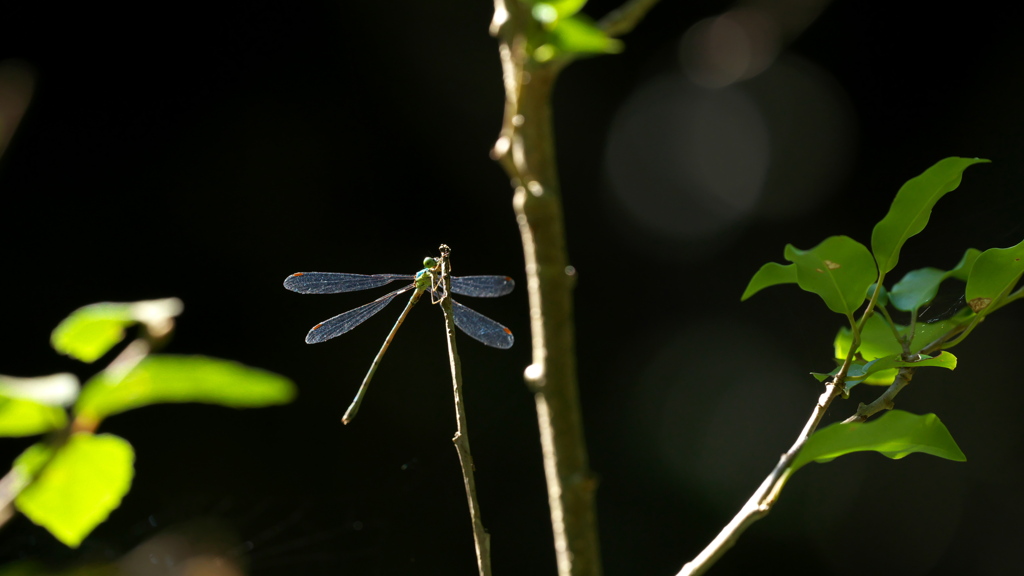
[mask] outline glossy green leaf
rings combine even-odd
[[[850,315],[858,309],[865,300],[867,289],[877,278],[874,260],[865,246],[846,236],[832,236],[810,250],[800,250],[788,244],[785,249],[785,259],[796,264],[798,285],[805,290],[819,295],[833,312]]]
[[[864,363],[855,360],[851,362],[844,385],[847,392],[858,384],[865,383],[880,385],[890,385],[895,378],[897,371],[893,369],[882,370],[869,373],[869,369],[876,361]],[[829,377],[836,376],[842,368],[843,361],[839,361],[839,365],[829,373],[825,374],[812,372],[811,375],[821,382]]]
[[[881,315],[874,315],[868,318],[860,335],[861,342],[858,351],[865,362],[854,365],[860,366],[860,372],[851,368],[851,377],[860,377],[855,383],[878,385],[890,385],[896,376],[896,369],[898,365],[888,363],[901,357],[904,350],[886,321]],[[972,312],[966,308],[962,313],[944,321],[932,323],[917,323],[910,347],[911,351],[917,351],[957,326],[971,322]],[[850,346],[853,342],[853,332],[848,328],[841,328],[834,342],[837,362],[843,362],[850,353]],[[935,366],[951,369],[956,366],[956,358],[948,353],[943,353],[918,366]],[[896,325],[900,335],[906,334],[906,326]],[[891,359],[878,365],[879,359]]]
[[[130,487],[133,474],[134,451],[128,442],[116,436],[79,433],[71,436],[65,444],[56,450],[44,444],[33,445],[15,460],[15,468],[19,474],[34,479],[16,498],[15,505],[27,518],[50,531],[55,537],[68,546],[75,547],[118,506]]]
[[[847,382],[847,390],[858,384],[864,384],[876,386],[890,386],[895,380],[898,374],[898,369],[886,369],[873,372],[866,377],[859,380],[851,381]]]
[[[51,344],[57,351],[87,363],[94,362],[125,338],[125,329],[134,324],[140,322],[150,325],[159,324],[179,314],[182,308],[181,301],[175,298],[125,303],[104,302],[85,306],[74,311],[55,328],[51,335]]]
[[[916,314],[919,308],[931,302],[937,294],[941,283],[947,279],[952,278],[966,282],[976,260],[981,252],[972,248],[967,250],[957,265],[949,271],[944,271],[934,268],[924,268],[908,272],[892,289],[892,302],[897,309]]]
[[[916,313],[920,307],[932,301],[938,292],[939,286],[947,276],[947,272],[936,268],[929,267],[910,271],[898,282],[894,285],[890,293],[890,300],[895,308],[902,311]]]
[[[899,190],[886,216],[874,226],[871,241],[872,251],[882,272],[887,273],[897,265],[901,248],[909,238],[921,232],[927,224],[933,207],[940,198],[960,186],[963,171],[973,164],[990,162],[984,159],[951,157],[940,161],[918,176],[906,182]]]
[[[862,423],[836,423],[817,431],[807,440],[792,466],[793,472],[811,461],[826,462],[846,454],[862,451],[876,451],[891,459],[899,459],[916,452],[924,453],[955,461],[966,461],[966,458],[942,423],[935,414],[917,415],[898,410],[892,410],[875,420]]]
[[[972,321],[974,314],[969,308],[964,307],[956,314],[948,319],[934,322],[918,322],[915,326],[915,332],[911,347],[912,350],[918,350],[922,349],[959,326],[968,324]]]
[[[866,361],[872,361],[876,359],[901,353],[902,347],[884,317],[878,314],[873,314],[866,322],[861,332],[861,343],[858,349],[860,356]],[[838,332],[834,340],[834,348],[836,361],[842,363],[849,354],[849,350],[853,340],[851,328],[843,327]],[[889,385],[896,376],[896,370],[887,370],[871,374],[859,383],[875,385]]]
[[[295,397],[295,386],[290,380],[277,374],[230,361],[201,356],[151,355],[117,382],[104,372],[87,382],[75,409],[76,413],[97,420],[138,407],[159,403],[196,402],[218,404],[235,408],[259,407],[288,403]]]
[[[863,365],[858,365],[851,368],[848,372],[849,379],[862,379],[867,376],[878,372],[903,367],[940,367],[952,370],[957,366],[957,358],[949,352],[943,352],[936,356],[925,356],[916,361],[906,361],[902,359],[902,354],[896,354],[873,360]]]
[[[872,360],[902,352],[902,347],[896,339],[891,328],[885,319],[880,314],[873,314],[866,322],[861,332],[861,342],[858,351],[865,360]],[[852,332],[849,327],[843,327],[838,332],[834,341],[835,357],[839,359],[844,359],[848,356],[850,347],[853,341]]]
[[[841,368],[841,364],[828,373],[823,373],[811,372],[810,374],[816,379],[820,382],[824,382],[827,378],[837,375]],[[855,362],[851,364],[856,364]]]
[[[947,273],[947,277],[957,279],[966,282],[976,260],[982,251],[972,248],[968,248],[958,264],[951,270]]]
[[[983,315],[987,314],[992,303],[1001,296],[1010,292],[1016,285],[1024,272],[1024,240],[1011,248],[995,248],[984,251],[976,259],[969,275],[965,292],[967,303],[976,314]]]
[[[865,364],[855,362],[851,363],[851,367],[845,382],[845,387],[847,392],[858,384],[867,384],[881,386],[887,386],[892,384],[898,374],[898,370],[894,368],[885,368],[871,369],[878,364],[879,358]]]
[[[789,264],[785,265],[773,262],[770,262],[763,265],[751,279],[740,300],[744,301],[761,290],[770,286],[791,283],[797,283],[797,269],[795,264]]]

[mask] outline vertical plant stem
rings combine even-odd
[[[495,0],[495,17],[490,30],[498,37],[506,92],[505,121],[492,155],[508,173],[515,191],[513,203],[523,243],[531,319],[532,362],[525,372],[526,382],[535,395],[559,576],[582,575],[599,576],[601,571],[594,499],[596,483],[589,469],[577,389],[572,300],[573,277],[569,272],[565,234],[556,167],[550,98],[560,65],[535,63],[527,56],[527,27],[535,24],[528,16],[528,7],[515,0]]]
[[[456,346],[455,327],[451,301],[449,249],[446,245],[441,245],[441,279],[444,295],[440,303],[444,314],[448,346],[450,366],[452,374],[457,427],[453,441],[459,457],[472,523],[478,568],[480,576],[491,576],[490,545],[490,537],[483,525],[476,489],[474,472],[475,468],[470,448],[467,418],[462,395],[462,369]]]
[[[542,63],[532,59],[530,39],[536,40],[542,34],[539,23],[530,15],[534,3],[521,0],[494,0],[495,10],[489,32],[498,39],[506,98],[503,126],[491,154],[507,172],[515,191],[513,203],[523,244],[531,318],[532,361],[525,374],[527,384],[535,394],[559,576],[601,575],[601,569],[594,501],[596,482],[589,468],[577,387],[572,298],[575,276],[568,262],[563,213],[556,166],[550,97],[558,74],[575,56],[567,53]],[[629,0],[598,23],[612,37],[630,32],[658,0]]]

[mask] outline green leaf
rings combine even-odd
[[[940,285],[947,276],[947,272],[936,268],[929,267],[908,272],[901,280],[894,285],[890,293],[890,300],[895,308],[902,311],[916,313],[920,307],[932,301],[937,294]]]
[[[902,352],[902,346],[896,339],[891,328],[885,319],[880,314],[873,314],[866,322],[861,331],[861,342],[858,351],[865,360],[872,360]],[[835,357],[841,361],[848,356],[853,339],[851,328],[843,327],[838,332],[834,341]]]
[[[537,48],[533,57],[540,62],[551,58],[560,53],[586,54],[605,53],[620,53],[623,48],[623,43],[616,39],[611,38],[582,14],[556,20],[549,28],[550,42]]]
[[[866,322],[861,332],[861,343],[858,349],[861,358],[867,361],[902,353],[902,346],[893,333],[886,320],[878,314],[873,314]],[[834,341],[835,356],[838,363],[842,363],[849,354],[849,349],[852,344],[852,332],[850,328],[844,327],[839,330]],[[896,376],[896,370],[882,370],[870,374],[864,379],[856,383],[848,384],[848,388],[857,383],[861,383],[873,385],[890,385]]]
[[[954,316],[945,320],[929,323],[918,322],[915,326],[915,332],[911,347],[912,350],[918,350],[922,349],[942,336],[959,326],[968,324],[973,320],[974,314],[969,308],[964,307]]]
[[[888,305],[890,296],[884,285],[880,289],[876,302],[876,307],[883,307]],[[876,289],[877,281],[869,286],[865,298],[866,300],[870,300]]]
[[[44,444],[33,445],[15,460],[15,469],[19,475],[34,479],[16,498],[15,505],[30,520],[48,530],[58,539],[69,547],[77,547],[92,530],[117,508],[130,487],[133,474],[134,451],[129,443],[118,436],[78,433],[71,436],[65,444],[56,450]]]
[[[860,380],[867,376],[881,371],[904,367],[927,367],[932,366],[946,368],[951,370],[956,368],[957,360],[955,356],[948,352],[943,352],[934,357],[925,355],[918,361],[906,361],[902,359],[902,354],[896,354],[873,360],[863,365],[853,365],[848,372],[849,378]]]
[[[761,290],[770,286],[789,283],[797,283],[797,269],[795,264],[789,264],[785,265],[773,262],[770,262],[763,265],[751,279],[742,296],[740,301],[744,301]]]
[[[59,352],[87,363],[93,362],[101,357],[124,338],[124,330],[135,322],[130,313],[130,304],[122,303],[98,303],[79,308],[60,323],[51,335],[51,345]]]
[[[97,420],[138,407],[159,403],[196,402],[218,404],[235,408],[260,407],[291,402],[295,394],[294,384],[288,379],[277,374],[230,361],[201,356],[150,355],[119,381],[104,372],[88,381],[75,408],[76,413]]]
[[[892,410],[875,420],[864,423],[837,423],[819,430],[808,439],[791,467],[794,472],[811,461],[826,462],[843,455],[860,451],[876,451],[891,459],[899,459],[916,452],[924,453],[955,461],[967,461],[965,456],[937,416],[933,414],[917,415],[898,410]]]
[[[63,428],[67,423],[67,416],[64,407],[72,402],[78,393],[78,379],[68,372],[47,376],[32,378],[22,378],[0,375],[0,437],[16,437],[36,435]]]
[[[892,302],[897,309],[916,314],[919,308],[931,302],[935,297],[942,282],[950,278],[967,281],[971,270],[981,252],[972,248],[967,250],[961,260],[952,270],[944,271],[934,268],[924,268],[908,272],[892,289]]]
[[[578,12],[586,5],[587,0],[549,0],[545,3],[552,6],[557,11],[559,18],[564,18],[575,15]]]
[[[992,303],[1012,290],[1024,272],[1024,240],[1011,248],[995,248],[984,251],[976,259],[968,277],[965,295],[968,304],[975,313],[983,316],[987,314]]]
[[[51,345],[59,352],[87,363],[94,362],[125,338],[125,329],[136,323],[141,322],[150,326],[159,325],[180,314],[182,307],[181,301],[175,298],[124,303],[105,302],[88,305],[74,311],[56,327],[51,336]]]
[[[960,186],[963,171],[973,164],[990,162],[984,159],[951,157],[940,161],[918,176],[908,181],[900,188],[886,216],[874,226],[871,240],[872,250],[881,272],[886,273],[893,269],[898,262],[900,250],[909,238],[921,232],[927,224],[933,207],[940,198]]]
[[[823,373],[811,372],[810,374],[816,379],[820,382],[824,382],[827,378],[837,375],[841,368],[841,364],[828,373]],[[853,361],[852,365],[856,365],[857,363]]]
[[[532,16],[539,22],[543,24],[550,24],[556,22],[557,20],[573,16],[580,11],[587,2],[587,0],[548,0],[543,2],[534,2],[531,11]]]
[[[832,236],[810,250],[800,250],[788,244],[785,249],[785,259],[795,264],[797,268],[797,282],[803,290],[818,294],[832,311],[850,316],[864,302],[868,287],[877,279],[874,260],[865,246],[846,236]]]
[[[966,250],[964,255],[958,264],[951,270],[947,273],[947,277],[957,279],[966,282],[974,264],[981,252],[973,247]]]
[[[67,417],[64,409],[27,400],[0,395],[0,437],[19,437],[36,435],[63,428],[67,423]]]
[[[868,362],[860,364],[866,377],[858,382],[873,385],[890,385],[895,378],[897,365],[871,363],[884,358],[896,359],[902,356],[902,346],[896,339],[886,320],[879,315],[872,315],[867,321],[861,333],[861,344],[858,350],[861,357]],[[933,323],[917,323],[911,350],[919,350],[959,325],[969,322],[972,314],[965,308],[966,314],[962,313],[947,320]],[[852,344],[852,331],[845,327],[839,330],[834,340],[835,356],[838,363],[844,361]],[[955,367],[956,357],[946,351],[928,360],[926,364],[916,363],[920,366],[937,366],[951,369]],[[907,327],[902,325],[896,325],[901,336],[906,333]],[[851,374],[860,374],[851,368]]]

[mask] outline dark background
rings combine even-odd
[[[102,427],[133,442],[138,473],[125,503],[75,552],[20,517],[0,531],[1,559],[38,558],[62,565],[119,560],[131,574],[171,574],[169,564],[212,549],[253,574],[473,574],[471,529],[451,436],[455,428],[440,313],[421,303],[398,335],[354,424],[338,422],[399,309],[396,305],[348,336],[310,347],[302,339],[311,325],[380,295],[299,296],[280,287],[284,276],[299,270],[411,273],[443,242],[452,246],[456,274],[509,274],[521,285],[501,301],[466,303],[512,328],[519,343],[505,352],[460,339],[480,497],[497,574],[555,574],[533,401],[520,376],[531,357],[521,247],[506,176],[487,155],[500,127],[503,97],[490,2],[96,4],[56,7],[26,2],[7,3],[0,18],[0,61],[34,76],[34,98],[0,164],[0,267],[3,271],[1,373],[25,376],[71,371],[86,379],[91,368],[54,354],[48,334],[64,315],[85,303],[178,296],[186,305],[169,352],[209,354],[269,369],[295,379],[301,395],[289,406],[247,412],[199,405],[156,406],[117,416]],[[607,574],[674,574],[725,524],[795,438],[822,389],[806,372],[831,369],[831,340],[842,319],[794,287],[773,288],[740,305],[743,287],[762,262],[781,259],[785,242],[808,249],[830,234],[846,234],[865,242],[899,186],[944,156],[990,157],[992,164],[969,168],[962,187],[936,208],[930,229],[909,243],[893,279],[915,266],[953,267],[966,247],[1012,246],[1023,238],[1021,37],[1015,22],[991,1],[948,12],[929,5],[835,3],[793,39],[765,73],[721,89],[696,88],[684,75],[679,41],[693,24],[731,9],[727,2],[663,2],[626,42],[625,53],[580,61],[564,72],[554,99],[570,257],[580,276],[576,295],[580,386],[592,466],[601,479],[597,502]],[[1014,307],[992,318],[956,351],[962,365],[954,373],[922,370],[898,399],[900,409],[940,415],[968,456],[966,464],[916,454],[899,462],[864,453],[804,469],[789,483],[773,513],[748,531],[714,574],[782,572],[832,574],[1002,574],[1019,564],[1022,466],[1021,378],[1015,369],[1023,314]],[[685,190],[695,157],[700,167],[760,192],[727,209],[699,204]],[[843,419],[881,390],[862,387],[831,409],[827,421]],[[646,199],[616,187],[630,178],[649,179]],[[31,440],[7,439],[1,455],[10,462]],[[592,2],[587,12],[599,17],[616,3]]]

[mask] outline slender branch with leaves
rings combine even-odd
[[[959,461],[966,458],[935,415],[917,416],[894,410],[894,397],[908,385],[917,369],[932,366],[954,369],[957,359],[946,350],[959,344],[989,313],[1020,297],[1022,244],[1008,249],[968,250],[960,263],[950,270],[928,268],[910,272],[887,291],[884,281],[897,264],[903,243],[924,229],[936,201],[959,186],[964,169],[985,160],[949,157],[906,184],[872,234],[871,249],[846,236],[832,236],[808,251],[787,246],[784,255],[789,264],[768,263],[756,274],[743,295],[743,301],[767,286],[790,283],[820,296],[830,310],[842,314],[849,324],[836,336],[836,369],[816,375],[825,387],[797,439],[735,517],[680,574],[702,574],[734,544],[745,529],[771,510],[787,480],[805,463],[827,461],[852,451],[875,450],[895,459],[917,451]],[[572,270],[568,264],[551,124],[550,96],[557,74],[573,59],[585,53],[613,53],[623,46],[613,37],[630,31],[656,2],[633,0],[595,25],[577,13],[586,2],[574,0],[547,2],[496,0],[491,32],[498,38],[506,94],[504,122],[492,155],[510,175],[526,263],[533,335],[533,360],[525,375],[536,395],[559,574],[600,574],[593,503],[594,485],[587,463],[577,397],[571,308]],[[817,430],[831,403],[860,383],[888,386],[874,402],[862,404],[846,422]],[[953,317],[934,322],[921,322],[918,312],[935,297],[940,283],[949,279],[965,281],[965,307]],[[873,423],[862,422],[882,410],[890,411]],[[906,325],[894,321],[898,314],[910,314]]]
[[[753,277],[741,299],[745,300],[766,287],[790,283],[821,297],[829,309],[846,317],[851,325],[840,330],[834,342],[838,367],[828,373],[813,374],[827,386],[793,446],[781,457],[780,462],[734,518],[703,551],[680,571],[680,575],[702,574],[734,543],[745,529],[770,511],[787,480],[802,466],[813,461],[826,462],[846,453],[872,450],[896,460],[917,451],[956,461],[967,460],[942,422],[933,414],[915,415],[895,410],[894,397],[909,384],[916,370],[927,367],[956,368],[957,358],[948,351],[993,311],[1017,298],[1015,289],[1024,271],[1024,241],[1007,249],[967,250],[959,263],[951,269],[924,268],[908,272],[887,291],[883,285],[886,275],[897,266],[901,249],[908,240],[925,229],[936,201],[959,187],[964,169],[988,160],[956,157],[942,160],[901,187],[885,217],[874,226],[870,249],[847,236],[832,236],[808,251],[786,245],[785,258],[790,264],[766,263]],[[860,383],[888,386],[874,402],[861,405],[845,422],[816,431],[822,415],[838,396],[847,396],[853,387]],[[967,304],[951,318],[929,323],[920,321],[920,310],[934,300],[942,283],[949,279],[966,282],[963,301]],[[906,325],[893,320],[897,312],[910,315]],[[866,424],[861,423],[880,411],[891,411],[877,420]],[[859,320],[854,315],[863,306]]]

